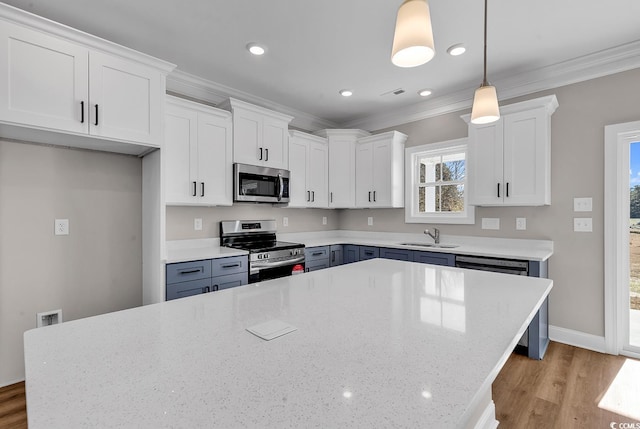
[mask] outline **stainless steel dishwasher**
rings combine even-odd
[[[529,261],[474,256],[456,255],[455,264],[456,267],[507,274],[529,276]],[[529,327],[527,329],[517,344],[515,351],[521,354],[529,355]]]

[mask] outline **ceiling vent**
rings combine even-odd
[[[384,97],[392,95],[395,96],[401,95],[401,94],[405,93],[405,90],[401,88],[397,88],[399,89],[395,89],[382,94],[380,95]]]

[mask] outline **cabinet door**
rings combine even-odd
[[[289,207],[308,207],[311,199],[310,188],[307,184],[307,163],[309,147],[306,141],[292,136],[289,143],[290,173],[290,198]]]
[[[259,165],[263,162],[264,156],[264,149],[261,148],[262,140],[262,116],[256,113],[239,109],[234,109],[233,116],[233,156],[234,162],[255,165]]]
[[[380,258],[391,259],[396,260],[409,261],[414,262],[414,253],[412,250],[400,249],[380,248]]]
[[[263,164],[273,168],[288,169],[289,165],[288,152],[288,124],[280,120],[264,116],[263,120],[262,131],[262,142],[261,146],[264,151]]]
[[[217,291],[234,287],[245,285],[248,283],[248,272],[233,274],[215,277],[211,279],[212,286],[211,287],[211,291]]]
[[[211,278],[204,279],[172,284],[167,284],[166,289],[166,301],[195,295],[206,293],[212,291],[212,282]]]
[[[331,245],[330,248],[330,266],[335,266],[342,265],[343,263],[343,245]]]
[[[89,106],[88,88],[88,50],[73,44],[42,33],[4,22],[0,26],[0,120],[14,123],[87,134],[89,121],[87,114]]]
[[[436,265],[451,266],[455,266],[455,255],[451,254],[432,252],[414,251],[414,261],[417,262]]]
[[[369,207],[373,206],[373,174],[372,170],[373,160],[373,144],[358,144],[356,150],[356,207]]]
[[[197,196],[202,204],[232,206],[232,135],[230,118],[220,117],[213,114],[198,113],[197,146],[197,155],[195,160],[198,174],[197,181]]]
[[[308,186],[312,193],[310,207],[328,207],[328,148],[326,144],[311,142],[309,145],[309,149],[307,161],[307,180]]]
[[[152,68],[116,57],[92,51],[89,56],[90,62],[89,76],[90,100],[89,112],[90,122],[89,132],[94,135],[110,138],[148,144],[152,146],[160,147],[162,132],[162,107],[165,95],[162,76],[160,72]]]
[[[372,173],[372,205],[376,206],[391,207],[391,148],[390,143],[384,142],[378,142],[373,144],[372,153],[372,165],[371,169]]]
[[[197,160],[197,113],[188,109],[168,103],[166,107],[165,124],[165,143],[163,151],[163,155],[165,162],[165,196],[167,204],[191,204],[195,202],[197,190],[197,173],[194,167]]]
[[[311,272],[319,270],[328,268],[330,267],[330,263],[328,258],[323,259],[315,260],[308,262],[305,261],[305,272]]]
[[[516,113],[504,116],[504,184],[505,188],[504,205],[539,205],[550,204],[550,143],[548,121],[548,116],[544,108]]]
[[[503,119],[487,125],[470,125],[468,150],[469,156],[468,167],[469,204],[474,205],[501,205],[505,191],[503,183]]]
[[[355,208],[356,176],[356,148],[354,138],[346,138],[330,137],[329,142],[328,165],[329,207],[334,208]]]
[[[347,264],[360,261],[360,246],[354,245],[344,245],[343,250],[344,250],[343,259],[343,264]]]

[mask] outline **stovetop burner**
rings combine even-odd
[[[276,241],[270,241],[266,242],[259,242],[237,243],[231,243],[226,246],[230,247],[248,251],[251,253],[256,253],[280,250],[294,249],[304,247],[304,245],[299,243],[295,243]]]

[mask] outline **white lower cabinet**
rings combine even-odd
[[[328,208],[328,144],[326,139],[297,131],[290,131],[289,145],[290,193],[289,207],[305,207]]]
[[[551,116],[558,106],[557,98],[553,95],[501,107],[501,118],[495,123],[484,125],[474,125],[469,122],[469,114],[462,117],[469,123],[468,157],[469,204],[483,206],[534,206],[549,205],[551,201],[551,160]]]
[[[357,141],[356,150],[356,208],[399,208],[404,207],[404,146],[407,136],[397,131],[389,132],[362,138]]]
[[[208,206],[221,205],[232,206],[232,115],[228,112],[167,95],[164,156],[165,162],[165,197],[167,205],[203,205]]]

